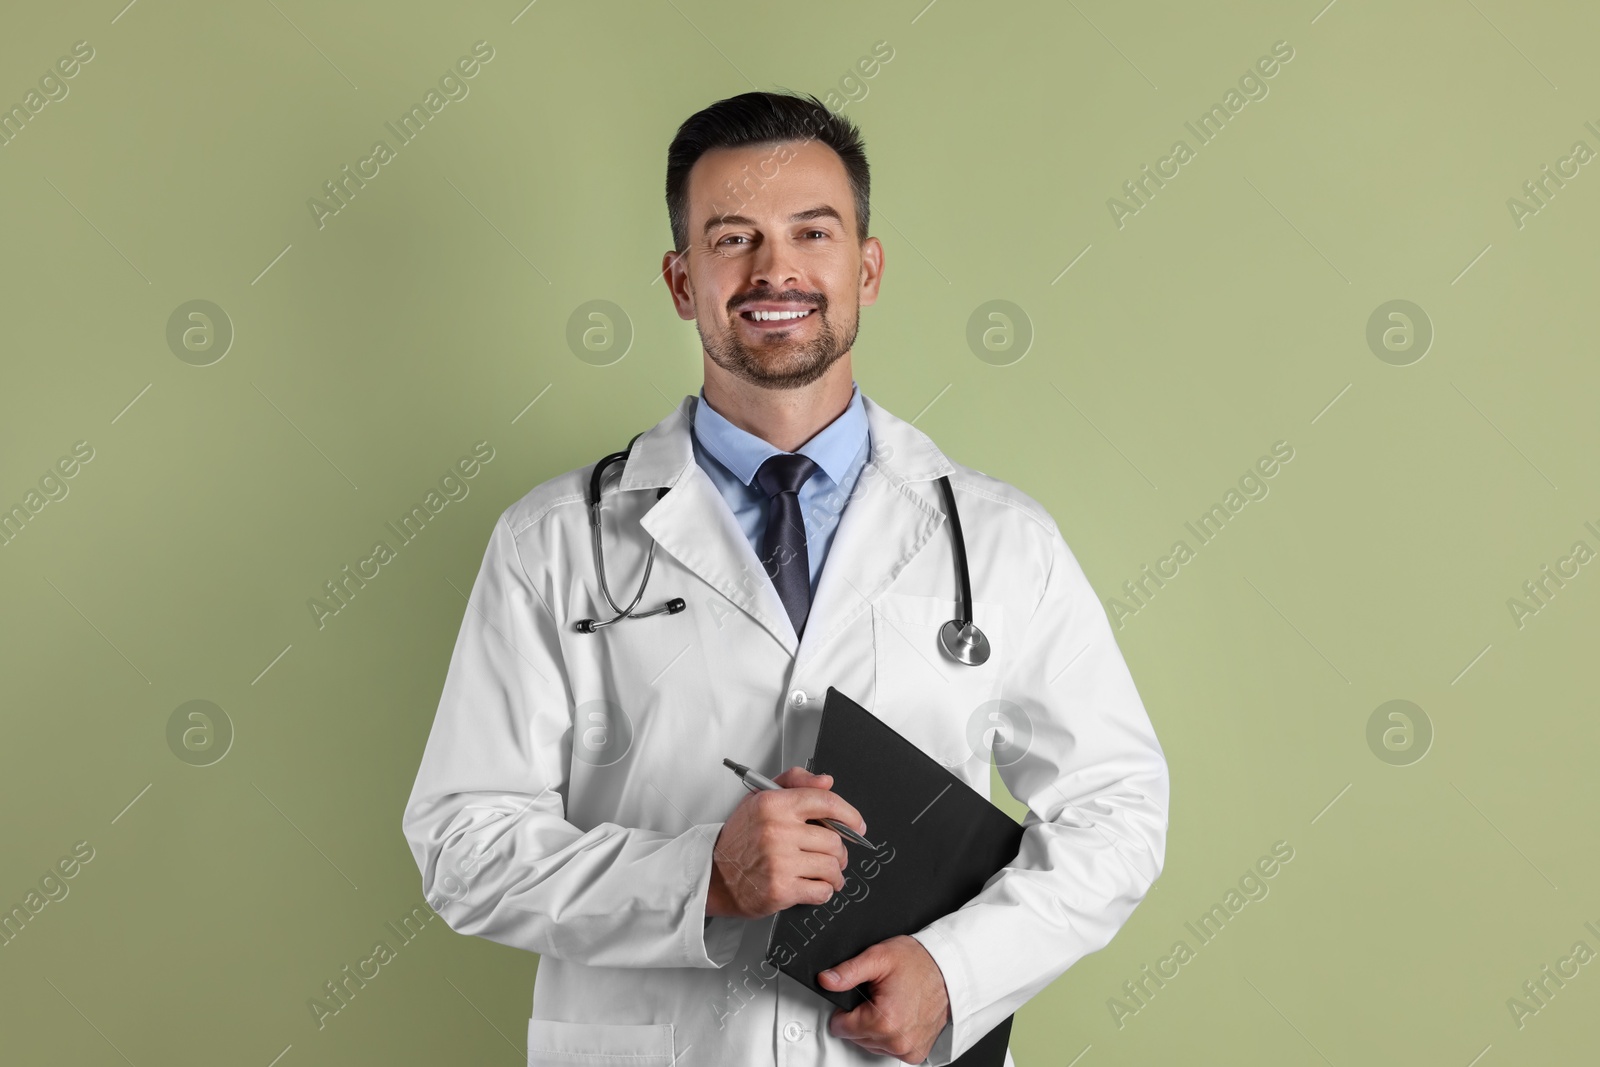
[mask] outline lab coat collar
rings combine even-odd
[[[694,458],[691,436],[697,396],[689,395],[670,414],[636,440],[619,482],[620,491],[672,487],[644,514],[640,525],[658,544],[764,629],[795,658],[797,671],[886,591],[898,574],[946,522],[936,495],[925,496],[912,485],[953,473],[956,469],[924,433],[862,395],[873,448],[841,517],[820,576],[802,640],[798,640],[779,595],[724,499]]]
[[[751,486],[764,461],[781,451],[770,443],[733,424],[705,401],[702,388],[693,413],[694,435],[700,446],[744,485]],[[853,383],[851,399],[842,413],[793,452],[812,459],[835,487],[841,485],[869,437],[869,428],[859,386]]]

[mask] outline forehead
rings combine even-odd
[[[854,202],[847,171],[840,156],[828,145],[816,140],[783,142],[714,149],[703,154],[691,169],[687,183],[690,234],[698,234],[706,219],[716,215],[736,213],[758,220],[779,220],[799,210],[826,204],[837,209],[849,225],[854,225]]]

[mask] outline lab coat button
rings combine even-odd
[[[790,703],[795,707],[803,707],[806,703],[808,698],[804,690],[797,688],[790,693]]]
[[[793,1042],[799,1041],[805,1031],[797,1021],[791,1021],[783,1028],[783,1035],[788,1041]]]

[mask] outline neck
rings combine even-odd
[[[790,389],[766,389],[730,374],[706,357],[704,389],[705,401],[732,424],[786,452],[794,452],[841,415],[851,402],[853,375],[849,353],[834,362],[822,376],[806,386]]]

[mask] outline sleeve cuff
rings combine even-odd
[[[736,954],[744,931],[745,921],[731,917],[710,917],[705,914],[712,868],[713,848],[724,823],[699,824],[690,830],[694,840],[689,851],[689,864],[695,887],[687,903],[689,921],[683,925],[689,941],[690,966],[720,969],[730,963]],[[696,928],[691,920],[694,915],[702,918],[702,925]]]
[[[946,1022],[924,1063],[930,1067],[945,1067],[954,1061],[952,1053],[954,1024],[953,1015],[951,1020]]]
[[[973,1042],[965,1031],[965,1021],[969,1014],[970,984],[967,980],[964,967],[953,943],[936,930],[930,927],[911,935],[927,950],[938,966],[943,977],[949,1002],[950,1017],[936,1039],[925,1062],[930,1067],[944,1067],[953,1062],[958,1035],[969,1045]]]

